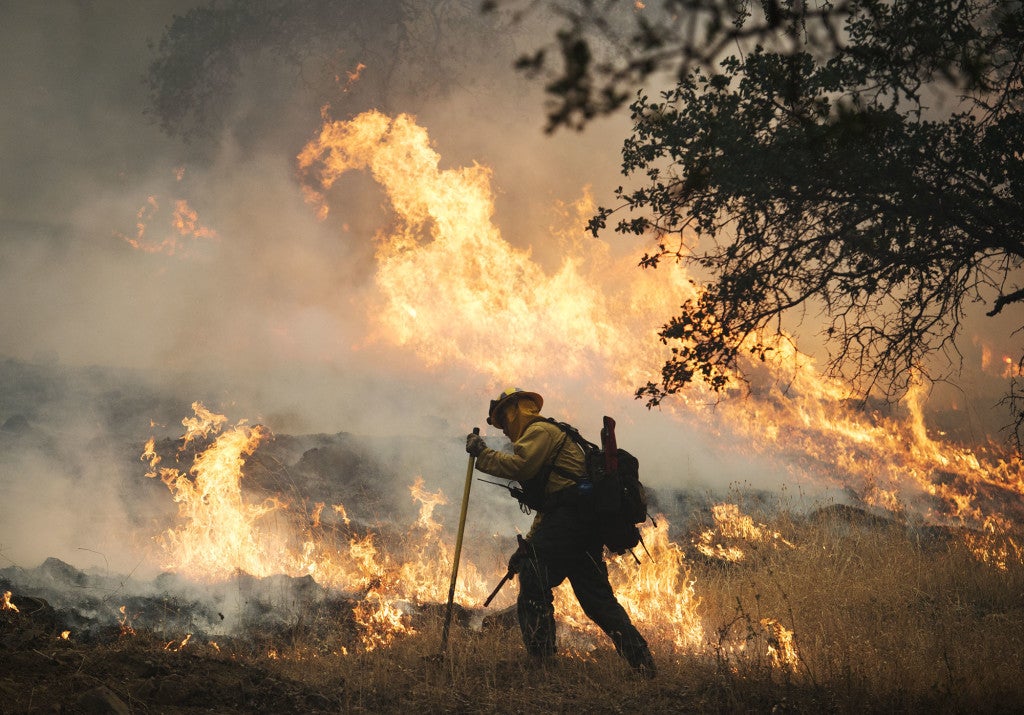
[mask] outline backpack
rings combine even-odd
[[[622,555],[643,542],[638,526],[648,519],[646,491],[639,478],[639,462],[632,454],[616,446],[614,434],[614,420],[605,416],[602,432],[603,448],[585,439],[574,426],[548,418],[544,419],[558,427],[583,450],[586,473],[580,477],[552,466],[553,471],[576,482],[579,504],[586,509],[592,509],[598,523],[604,546],[613,553]]]

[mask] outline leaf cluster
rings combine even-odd
[[[863,389],[897,397],[935,352],[957,361],[956,339],[970,303],[983,303],[991,316],[1024,299],[1019,273],[1024,255],[1024,163],[1021,156],[1024,42],[1024,11],[1020,3],[994,0],[853,0],[822,3],[695,0],[660,2],[657,31],[644,8],[623,19],[621,3],[575,2],[558,37],[606,50],[603,61],[591,61],[570,86],[548,84],[555,101],[548,128],[583,126],[592,117],[615,110],[626,87],[632,87],[633,134],[624,142],[622,170],[636,185],[617,190],[618,206],[599,209],[589,226],[596,235],[618,214],[615,231],[654,239],[655,248],[640,263],[653,268],[666,259],[685,261],[709,280],[659,332],[673,350],[660,379],[636,391],[652,405],[697,379],[723,390],[746,356],[764,359],[787,314],[823,313],[832,367]],[[654,94],[643,85],[675,72],[670,90]]]

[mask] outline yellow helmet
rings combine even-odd
[[[539,393],[525,391],[520,388],[516,387],[506,389],[494,400],[490,402],[489,412],[487,420],[487,424],[503,428],[501,421],[501,410],[512,401],[516,401],[522,398],[531,398],[537,405],[538,411],[543,405],[543,398]]]

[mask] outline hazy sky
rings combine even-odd
[[[370,180],[354,178],[346,185],[348,206],[337,207],[329,222],[320,222],[304,199],[295,174],[295,155],[320,124],[320,107],[297,81],[292,96],[281,97],[281,76],[269,77],[265,63],[241,75],[227,121],[206,141],[190,144],[165,136],[156,124],[143,80],[164,26],[197,2],[48,1],[0,3],[0,55],[4,69],[0,79],[0,274],[0,354],[21,359],[56,358],[63,363],[126,366],[154,371],[224,370],[259,375],[284,368],[298,384],[305,370],[343,374],[358,367],[363,381],[389,381],[380,356],[355,360],[351,349],[366,331],[360,302],[372,276],[372,240],[385,216],[379,191]],[[468,67],[452,91],[434,96],[390,96],[394,111],[414,111],[448,166],[484,164],[493,168],[497,218],[510,242],[534,247],[536,260],[554,265],[556,257],[543,241],[554,202],[575,200],[587,183],[613,187],[624,122],[597,124],[591,133],[544,136],[542,101],[535,87],[511,71],[514,44],[506,37],[495,43],[509,52]],[[179,202],[187,204],[200,237],[182,236],[172,225]],[[175,242],[174,254],[133,249],[130,239],[152,249]],[[346,117],[346,97],[338,91],[335,114]],[[372,81],[375,67],[367,67],[362,81]]]

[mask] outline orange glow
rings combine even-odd
[[[164,650],[175,652],[179,652],[187,646],[192,636],[189,632],[182,641],[171,641],[164,645]]]
[[[694,540],[694,545],[700,553],[709,558],[725,561],[736,562],[745,559],[745,552],[736,542],[780,544],[793,548],[795,547],[777,532],[770,531],[765,525],[755,525],[752,519],[740,511],[737,504],[717,504],[712,507],[712,516],[716,527],[701,532]]]
[[[480,165],[444,170],[425,130],[406,114],[393,118],[373,110],[346,122],[326,120],[318,138],[307,145],[298,158],[308,197],[327,216],[330,189],[345,172],[367,169],[386,191],[398,223],[393,231],[376,235],[378,304],[368,310],[377,327],[372,339],[411,348],[427,366],[458,363],[499,381],[514,373],[524,380],[541,378],[551,355],[558,355],[564,372],[591,376],[604,384],[632,386],[640,373],[657,369],[667,354],[654,335],[662,319],[695,291],[682,272],[672,267],[653,276],[636,271],[638,255],[612,258],[608,245],[581,233],[581,222],[594,206],[588,196],[572,209],[571,227],[555,234],[566,255],[561,265],[549,274],[533,258],[531,252],[508,244],[493,222],[494,205],[490,169]]]
[[[0,610],[7,610],[15,612],[20,612],[11,600],[12,596],[12,591],[5,591],[2,596],[2,600],[0,600]]]
[[[362,72],[366,67],[365,63],[359,62],[353,70],[345,72],[346,80],[342,89],[342,91],[347,93],[360,78]],[[335,78],[336,82],[341,83],[341,78],[337,76]]]
[[[121,636],[133,636],[137,634],[132,624],[133,616],[129,615],[126,605],[122,605],[119,609],[121,616],[119,617],[120,633]]]
[[[774,619],[766,618],[760,621],[760,625],[765,629],[766,638],[768,643],[767,648],[767,654],[772,665],[778,669],[786,669],[795,672],[799,662],[799,657],[796,649],[792,631],[786,628]]]
[[[157,197],[150,195],[136,213],[135,235],[119,233],[117,235],[135,249],[147,253],[171,255],[187,253],[188,247],[187,242],[202,239],[212,240],[218,237],[217,232],[200,222],[196,211],[192,209],[186,199],[178,198],[174,200],[170,218],[156,232],[164,235],[153,237],[151,228],[154,222],[161,213],[161,207]],[[177,181],[181,182],[185,173],[184,167],[178,167],[174,172]]]
[[[566,373],[588,382],[596,393],[626,393],[659,372],[669,349],[655,339],[656,328],[698,290],[681,267],[669,264],[653,273],[636,270],[637,255],[615,256],[610,246],[581,230],[594,205],[589,193],[562,207],[562,225],[550,231],[562,259],[546,270],[528,249],[507,242],[493,222],[494,201],[489,168],[479,165],[444,170],[426,132],[411,116],[366,112],[347,122],[325,119],[321,132],[297,157],[307,198],[326,218],[335,182],[348,171],[365,170],[379,182],[394,212],[394,225],[377,235],[374,304],[365,306],[377,343],[403,347],[427,366],[457,366],[498,385],[514,374],[520,382],[545,384]],[[701,385],[662,408],[667,422],[687,426],[748,457],[752,465],[818,485],[840,487],[869,509],[963,527],[972,554],[997,568],[1022,559],[1017,512],[1024,490],[1022,462],[993,447],[973,450],[953,444],[927,428],[924,389],[916,385],[892,411],[865,409],[847,382],[826,376],[786,335],[773,339],[765,360],[751,367],[751,394],[742,396],[739,382],[709,410],[701,405],[710,396]],[[225,580],[236,574],[312,576],[320,585],[359,596],[355,615],[363,650],[385,647],[400,635],[413,633],[410,615],[418,604],[445,601],[455,541],[433,514],[449,499],[417,475],[408,489],[420,512],[403,537],[386,539],[375,533],[356,533],[344,504],[330,505],[345,526],[331,532],[322,522],[325,504],[317,502],[311,515],[296,513],[278,496],[257,497],[242,490],[245,461],[271,433],[261,426],[236,425],[195,402],[178,450],[179,459],[191,447],[197,454],[186,472],[162,466],[152,439],[142,453],[152,476],[159,476],[179,505],[179,523],[158,537],[164,567],[206,581]],[[668,538],[668,521],[662,517],[643,531],[649,558],[616,557],[608,563],[613,586],[629,616],[678,652],[701,652],[707,645],[697,585],[682,549]],[[756,544],[793,548],[793,544],[728,503],[713,506],[714,527],[701,533],[692,545],[707,558],[738,561]],[[468,558],[461,563],[455,598],[462,604],[479,605],[504,573],[503,568],[481,569]],[[793,633],[771,617],[759,621],[770,661],[779,669],[795,669],[798,659]],[[566,585],[556,591],[556,612],[573,634],[599,637]],[[500,594],[496,607],[511,604],[513,588]]]

